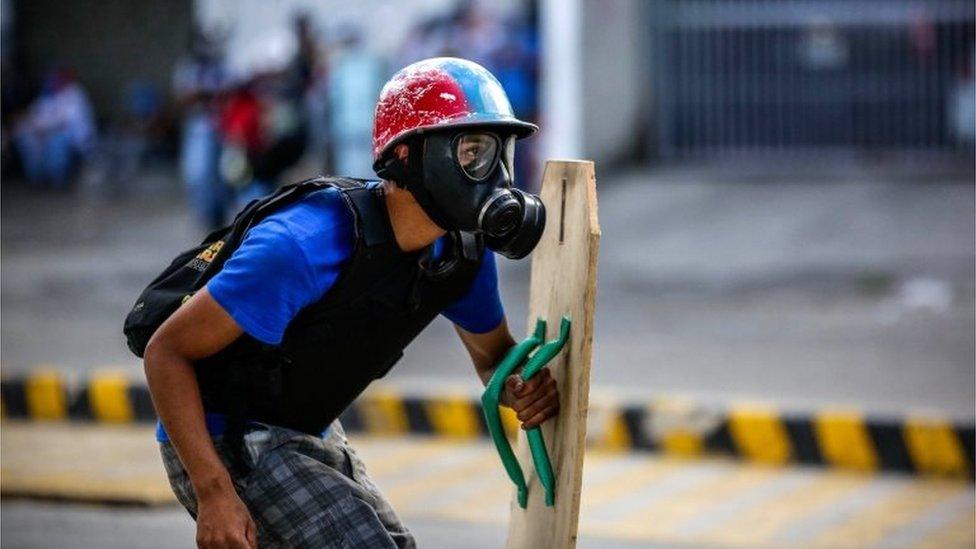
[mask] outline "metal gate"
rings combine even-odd
[[[664,156],[740,151],[824,149],[857,150],[869,149],[966,150],[972,147],[974,127],[974,2],[969,0],[655,0],[647,4],[652,33],[653,87],[657,99],[654,120],[658,152]]]

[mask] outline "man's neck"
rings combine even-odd
[[[399,187],[391,181],[384,181],[384,197],[391,224],[397,244],[402,251],[409,252],[423,249],[445,234],[446,231],[437,225],[430,219],[417,202],[414,196],[407,190]]]

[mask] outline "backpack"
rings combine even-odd
[[[285,186],[263,198],[251,201],[235,218],[231,224],[208,234],[200,244],[179,254],[141,293],[125,319],[123,330],[128,347],[135,356],[142,358],[149,340],[163,322],[219,272],[227,260],[240,245],[247,231],[270,214],[298,201],[310,193],[328,187],[350,189],[364,186],[367,180],[347,178],[321,176]]]

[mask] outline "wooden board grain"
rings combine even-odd
[[[546,163],[541,193],[547,212],[547,224],[541,240],[533,253],[528,327],[534,326],[536,317],[547,318],[549,325],[547,340],[557,336],[560,316],[569,314],[572,321],[570,340],[566,348],[548,365],[559,385],[561,408],[559,415],[543,425],[543,432],[556,477],[555,507],[545,507],[544,492],[535,472],[524,433],[520,434],[517,453],[530,490],[527,509],[520,508],[513,494],[508,540],[509,548],[565,548],[575,546],[578,522],[585,443],[596,292],[597,259],[600,234],[597,212],[596,186],[593,162],[586,161],[552,160]]]

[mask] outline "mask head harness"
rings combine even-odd
[[[515,135],[499,126],[483,127],[462,126],[454,128],[418,134],[403,141],[409,148],[408,157],[402,162],[395,154],[377,164],[377,174],[410,191],[428,216],[442,229],[483,233],[487,248],[513,259],[521,259],[530,253],[541,237],[545,224],[545,207],[538,197],[515,188],[513,184],[513,168]]]

